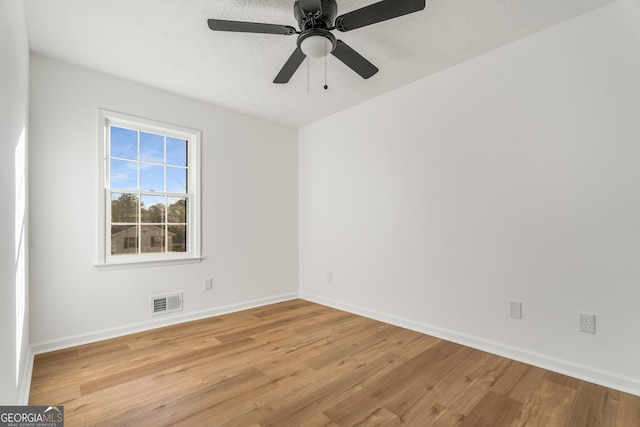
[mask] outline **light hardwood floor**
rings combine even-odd
[[[66,426],[324,426],[620,426],[625,427],[640,426],[640,398],[418,333],[301,300],[293,300],[277,304],[39,355],[35,359],[30,398],[31,405],[64,405]]]

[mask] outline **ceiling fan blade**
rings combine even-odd
[[[336,18],[335,22],[335,26],[337,30],[344,32],[363,27],[372,24],[384,21],[408,14],[420,11],[425,8],[425,0],[384,0],[345,14]]]
[[[363,78],[367,79],[375,74],[380,70],[375,66],[346,44],[340,40],[337,40],[336,46],[332,53],[337,58]]]
[[[321,14],[322,10],[321,0],[298,0],[298,4],[300,8],[305,14],[314,16]]]
[[[212,19],[208,19],[208,25],[211,30],[216,31],[242,32],[249,33],[275,34],[282,35],[291,35],[296,33],[296,29],[294,27],[282,25],[247,22]]]
[[[306,56],[298,47],[296,49],[289,58],[273,81],[273,83],[280,84],[288,83],[289,81],[306,57]]]

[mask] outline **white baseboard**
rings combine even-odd
[[[301,292],[300,298],[306,300],[348,312],[408,329],[511,359],[610,388],[635,395],[640,397],[640,380],[633,378],[575,363],[550,356],[463,334],[450,330],[422,323],[392,315],[303,292]]]
[[[32,375],[34,355],[117,337],[162,327],[234,312],[299,298],[415,331],[539,367],[634,395],[640,396],[640,381],[635,378],[627,377],[542,354],[475,337],[373,310],[302,292],[300,295],[294,293],[250,301],[194,312],[175,315],[164,319],[155,319],[145,322],[52,340],[31,344],[20,391],[20,403],[27,406]]]
[[[295,299],[300,296],[296,293],[290,293],[271,297],[238,303],[194,312],[180,313],[160,318],[155,318],[148,321],[82,334],[55,339],[31,344],[31,368],[33,365],[33,356],[39,354],[118,337],[126,335],[163,327],[206,318],[229,313]],[[29,385],[30,383],[31,373],[29,373]]]

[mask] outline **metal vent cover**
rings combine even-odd
[[[152,296],[151,299],[151,315],[154,316],[183,310],[183,292],[178,292],[180,293],[175,293],[162,295]]]

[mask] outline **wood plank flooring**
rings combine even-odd
[[[396,426],[640,426],[640,398],[418,333],[301,300],[294,300],[272,305],[39,355],[35,358],[30,397],[31,405],[64,405],[66,426]]]

